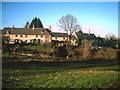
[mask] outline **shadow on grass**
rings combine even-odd
[[[116,60],[86,60],[84,61],[31,61],[15,62],[2,62],[2,69],[5,70],[48,70],[52,71],[50,70],[57,71],[55,70],[59,71],[64,70],[81,69],[87,69],[96,68],[96,71],[98,67],[98,70],[108,70],[119,71],[120,69],[118,67],[118,61]],[[4,58],[3,59],[4,61]]]

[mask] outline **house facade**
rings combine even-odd
[[[69,41],[69,40],[68,36],[69,37],[67,33],[64,33],[52,32],[51,36],[52,34],[52,40],[62,42],[60,41],[65,42]],[[73,35],[72,34],[71,41],[71,45],[77,45],[77,37],[76,37]]]
[[[52,40],[57,41],[67,41],[68,34],[67,33],[63,33],[53,32],[51,33],[52,37]]]
[[[29,43],[30,42],[35,39],[40,41],[40,43],[47,43],[51,42],[51,31],[50,33],[49,29],[43,28],[4,28],[3,32],[3,36],[9,36],[10,38],[10,43],[13,43],[17,41],[15,40],[17,40]]]
[[[41,44],[42,43],[50,43],[52,40],[62,42],[67,42],[68,40],[68,34],[66,33],[52,32],[50,32],[52,31],[46,28],[4,28],[3,32],[2,30],[2,35],[10,38],[10,42],[9,43],[13,44],[18,41],[21,42],[21,41],[24,42],[29,43],[33,41],[31,40],[39,40]],[[76,39],[78,39],[73,35],[71,39],[71,45],[77,45]]]

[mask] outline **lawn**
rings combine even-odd
[[[3,80],[2,82],[3,88],[44,88],[94,88],[92,89],[101,88],[111,88],[118,87],[119,82],[118,78],[118,74],[120,74],[117,61],[113,60],[93,60],[89,61],[37,61],[11,62],[3,62],[3,72],[2,70],[3,76]],[[115,82],[115,86],[114,84]]]

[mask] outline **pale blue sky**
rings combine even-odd
[[[3,2],[2,5],[2,28],[6,27],[10,27],[13,25],[16,27],[24,27],[24,26],[27,21],[31,22],[31,21],[34,17],[38,17],[40,18],[42,22],[44,27],[47,28],[50,24],[52,27],[53,31],[59,31],[59,29],[57,23],[60,18],[65,15],[70,14],[76,17],[79,23],[82,27],[82,31],[84,32],[88,32],[90,27],[90,29],[91,33],[95,33],[96,37],[97,36],[99,35],[103,37],[108,33],[112,33],[116,35],[117,37],[118,33],[118,3],[116,2],[74,2],[76,3],[70,2],[32,2]]]

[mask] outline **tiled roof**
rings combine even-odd
[[[69,35],[66,33],[62,33],[54,32],[52,33],[51,33],[53,37],[67,37]]]
[[[16,34],[29,35],[49,35],[50,33],[50,31],[48,29],[44,28],[33,28],[35,29],[29,28],[13,28],[15,29],[11,28],[4,28],[2,32],[4,34],[6,34],[8,30],[10,33],[11,34]]]
[[[96,36],[93,34],[84,33],[80,32],[77,32],[77,34],[78,38],[83,39],[96,39]]]

